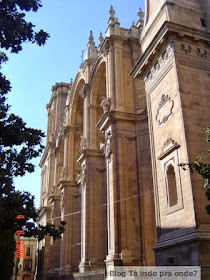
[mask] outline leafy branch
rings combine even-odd
[[[196,172],[201,176],[203,177],[203,185],[206,190],[205,194],[206,194],[207,199],[210,200],[210,163],[204,163],[201,156],[196,156],[193,163],[182,163],[178,166],[181,166],[183,170],[189,169],[191,173]],[[206,126],[205,128],[207,147],[210,154],[210,126]],[[210,204],[209,204],[205,206],[205,208],[207,213],[210,214]]]

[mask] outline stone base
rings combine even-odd
[[[156,244],[154,248],[155,254],[155,264],[158,266],[192,266],[210,267],[210,263],[209,252],[208,248],[210,248],[210,233],[206,231],[196,230],[190,229],[188,230],[179,230],[166,234],[162,235],[159,240]]]
[[[105,280],[105,269],[103,270],[87,271],[83,273],[74,273],[74,279],[77,280]]]
[[[112,268],[115,266],[139,266],[143,264],[143,262],[140,258],[140,255],[138,254],[134,254],[129,250],[122,250],[122,251],[119,255],[117,254],[112,255],[112,254],[107,255],[105,262],[107,267],[111,266]]]
[[[100,261],[93,259],[91,261],[81,262],[79,265],[79,273],[82,273],[90,271],[96,271],[101,270],[105,268],[105,264],[103,259],[103,261]]]
[[[83,273],[87,271],[90,271],[90,263],[87,261],[83,262],[82,261],[79,265],[79,273]]]
[[[59,271],[57,270],[51,270],[53,271],[49,271],[47,278],[47,280],[55,280],[59,279]]]
[[[170,247],[156,250],[155,253],[155,264],[158,266],[199,266],[198,257],[198,251],[197,244],[195,243],[190,243],[192,244],[188,244]]]

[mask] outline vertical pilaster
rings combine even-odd
[[[81,245],[81,262],[79,267],[81,273],[84,273],[85,271],[103,268],[105,266],[104,262],[106,255],[107,249],[106,218],[106,178],[105,165],[104,158],[101,151],[87,149],[78,155],[77,161],[81,162],[81,174],[79,179],[78,177],[78,182],[81,187],[82,202]]]
[[[124,111],[124,101],[125,103],[124,95],[123,76],[123,67],[122,48],[122,41],[115,40],[114,43],[114,56],[115,74],[115,86],[116,104],[116,109],[120,111]]]
[[[110,41],[108,42],[106,46],[108,50],[107,60],[106,67],[106,79],[107,97],[111,99],[111,109],[114,110],[116,109],[116,104],[115,85],[115,64],[114,53],[114,49],[112,43],[114,42]]]
[[[140,214],[139,201],[140,197],[139,188],[139,184],[137,176],[136,145],[136,137],[134,121],[135,119],[135,115],[131,115],[133,120],[128,121],[126,114],[115,112],[112,116],[112,124],[107,126],[105,129],[105,136],[104,153],[106,158],[107,180],[107,212],[108,234],[108,254],[106,258],[106,263],[108,271],[112,267],[118,265],[137,265],[141,263],[140,252],[142,249],[140,243],[141,234],[140,229]]]
[[[62,273],[66,275],[72,275],[73,271],[77,270],[79,263],[79,259],[80,253],[79,255],[81,244],[81,227],[80,223],[81,217],[81,208],[80,201],[81,197],[79,193],[79,188],[76,182],[70,181],[61,181],[59,188],[61,191],[61,201],[60,205],[61,213],[61,220],[64,220],[66,222],[65,231],[62,237],[62,247],[60,255]]]
[[[81,136],[81,149],[83,149],[88,148],[90,141],[90,88],[88,84],[84,84],[80,92],[80,95],[83,99],[84,100],[83,105],[83,113],[84,111],[83,120],[83,136]]]
[[[52,236],[50,239],[50,250],[49,254],[50,258],[50,270],[49,272],[52,277],[54,277],[54,280],[58,275],[58,271],[60,268],[60,240],[53,240]],[[60,215],[60,199],[59,197],[55,195],[51,195],[50,199],[51,209],[51,223],[55,225],[56,229],[60,224],[60,220],[61,222]],[[46,222],[49,223],[49,221]]]

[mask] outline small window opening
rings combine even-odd
[[[171,207],[177,204],[178,202],[177,189],[176,182],[175,171],[173,166],[171,165],[170,165],[167,170],[167,174],[168,188],[169,202],[169,206]]]
[[[206,20],[201,18],[200,20],[201,22],[202,27],[207,27]]]
[[[30,247],[26,247],[26,256],[30,256]]]

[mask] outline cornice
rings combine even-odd
[[[191,242],[206,240],[210,240],[210,231],[208,230],[203,231],[201,230],[197,230],[194,228],[190,228],[188,229],[182,229],[174,230],[173,232],[166,234],[161,235],[160,239],[158,241],[153,249],[153,250],[157,251],[164,248],[172,247],[175,245],[181,244],[185,244]]]
[[[103,152],[102,154],[101,150],[91,149],[83,149],[85,150],[81,150],[77,155],[76,158],[77,162],[81,162],[83,160],[87,158],[94,157],[101,157],[103,156]]]
[[[202,42],[208,45],[210,44],[210,33],[204,31],[191,28],[181,25],[175,24],[177,23],[168,22],[166,21],[162,26],[147,49],[145,51],[139,59],[129,74],[135,78],[141,78],[144,74],[153,61],[154,58],[157,54],[164,44],[166,44],[170,36],[174,36],[178,38],[184,38]]]
[[[57,188],[60,190],[63,190],[61,189],[69,187],[73,187],[77,186],[77,185],[76,181],[72,180],[62,180],[57,184]]]
[[[115,111],[113,110],[109,112],[105,112],[99,121],[98,120],[97,126],[101,131],[105,131],[105,130],[108,125],[117,121],[126,122],[134,122],[145,121],[143,120],[147,119],[147,110],[145,109],[143,109],[137,113],[125,112],[119,111]]]

